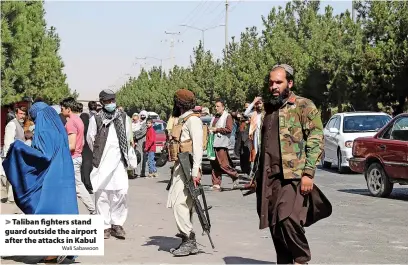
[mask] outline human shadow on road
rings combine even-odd
[[[158,251],[162,251],[169,252],[171,248],[175,248],[179,246],[181,242],[182,241],[178,238],[162,236],[153,236],[148,238],[150,240],[141,246],[157,246],[159,247]],[[197,253],[204,253],[209,254],[199,249],[199,252]]]
[[[257,260],[249,258],[245,258],[236,256],[228,256],[223,258],[225,264],[276,264],[276,262],[272,262],[266,261]]]
[[[157,181],[157,183],[161,183],[168,184],[170,180],[159,180],[161,181]]]
[[[143,246],[157,246],[159,247],[158,251],[164,251],[169,252],[171,248],[177,247],[180,243],[182,241],[178,238],[162,236],[153,236],[149,237],[149,241],[142,245]]]
[[[408,189],[394,189],[390,196],[387,198],[382,198],[385,199],[391,199],[404,201],[408,201]],[[375,197],[371,195],[367,189],[340,189],[339,192],[343,192],[353,194],[361,195],[375,198]]]
[[[343,174],[339,174],[338,171],[338,170],[337,166],[334,166],[330,168],[324,168],[320,165],[317,165],[317,168],[323,171],[324,171],[335,174],[340,176],[343,175],[357,175],[361,173],[358,173],[354,172],[348,168],[344,169],[347,171]]]

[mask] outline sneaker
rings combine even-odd
[[[219,185],[213,185],[211,188],[212,191],[221,191],[221,186]]]
[[[122,226],[116,225],[112,225],[111,235],[119,239],[120,239],[124,240],[125,238],[126,233],[125,232]]]

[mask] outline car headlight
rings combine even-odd
[[[345,147],[350,148],[354,147],[353,146],[353,141],[346,141],[345,143]]]

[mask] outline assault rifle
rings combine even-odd
[[[208,210],[207,204],[204,191],[201,185],[199,183],[196,189],[193,179],[191,175],[192,158],[189,152],[178,153],[178,159],[184,174],[186,178],[185,186],[192,198],[194,207],[199,219],[203,232],[207,234],[210,242],[213,249],[215,248],[210,235],[210,231],[211,225]],[[203,206],[204,204],[204,210],[200,201],[198,196],[202,195]]]

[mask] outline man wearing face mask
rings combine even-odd
[[[25,107],[17,107],[14,112],[15,114],[15,118],[8,122],[5,128],[4,141],[4,156],[6,156],[11,144],[15,141],[18,140],[25,142],[24,124],[27,110]],[[12,188],[9,182],[7,180],[7,184],[6,186],[8,193],[8,203],[12,203],[14,202],[14,198]]]
[[[141,161],[138,166],[135,173],[136,177],[146,177],[146,170],[148,158],[144,151],[146,139],[147,128],[146,124],[146,120],[148,115],[146,111],[142,110],[139,115],[140,115],[140,122],[138,130],[135,131],[133,136],[136,144],[136,150],[141,156]]]
[[[128,179],[127,168],[129,164],[128,148],[131,148],[130,143],[131,132],[130,119],[126,114],[116,108],[115,93],[111,90],[107,89],[102,91],[99,95],[103,108],[101,112],[95,115],[90,118],[87,136],[87,140],[89,147],[93,153],[93,169],[90,175],[92,187],[95,194],[96,208],[97,214],[103,215],[105,228],[104,233],[105,240],[112,235],[120,239],[125,239],[125,233],[123,226],[127,218],[128,212],[127,205]]]
[[[319,160],[323,147],[323,127],[319,111],[311,100],[295,95],[291,90],[294,84],[294,75],[292,66],[283,64],[274,66],[269,74],[268,85],[263,98],[265,109],[262,114],[260,141],[254,169],[256,181],[257,209],[260,220],[260,229],[269,228],[271,233],[277,255],[277,264],[304,264],[311,260],[310,249],[303,228],[331,215],[331,207],[330,203],[313,183],[317,161]],[[321,215],[317,216],[312,212],[308,214],[308,209],[319,209]],[[314,198],[320,199],[319,204]]]

